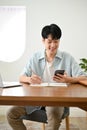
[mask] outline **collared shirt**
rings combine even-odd
[[[54,68],[54,71],[58,69],[64,69],[67,74],[68,75],[72,77],[78,77],[76,76],[86,75],[86,73],[81,69],[79,65],[76,61],[69,53],[63,52],[59,50],[58,50],[55,56],[53,64]],[[46,65],[45,50],[40,50],[42,51],[35,52],[31,58],[29,58],[28,62],[25,67],[22,73],[24,75],[29,76],[33,75],[31,74],[34,73],[41,77],[43,77],[44,70]]]
[[[80,67],[79,65],[75,60],[69,53],[63,52],[59,50],[58,50],[55,56],[53,64],[54,68],[54,71],[58,69],[64,69],[67,74],[68,75],[72,77],[74,77],[81,76],[81,75],[85,76],[86,74]],[[34,53],[33,56],[30,57],[22,73],[22,75],[31,76],[32,74],[33,73],[34,73],[43,78],[43,76],[46,64],[45,50],[41,50],[41,51]],[[31,114],[33,112],[37,110],[40,110],[41,108],[41,106],[27,106],[25,107],[26,109],[27,114]],[[64,112],[64,116],[65,116],[67,112]]]

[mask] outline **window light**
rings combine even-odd
[[[0,6],[0,61],[11,62],[16,60],[21,57],[23,53],[25,48],[26,34],[26,7],[24,6]]]

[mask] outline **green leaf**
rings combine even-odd
[[[82,69],[86,72],[87,72],[87,59],[85,58],[81,58],[80,61],[81,61],[80,64],[79,64]]]

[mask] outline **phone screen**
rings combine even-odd
[[[56,74],[60,74],[64,75],[64,71],[66,70],[56,70],[55,73],[56,77],[58,75]]]

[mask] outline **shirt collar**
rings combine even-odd
[[[44,59],[45,59],[45,49],[41,51],[40,55],[39,60]],[[58,50],[55,56],[57,58],[62,59],[62,52],[59,50]]]
[[[58,58],[62,59],[62,52],[59,50],[58,49],[55,57]]]
[[[41,51],[40,55],[39,60],[44,59],[45,59],[45,49]]]

